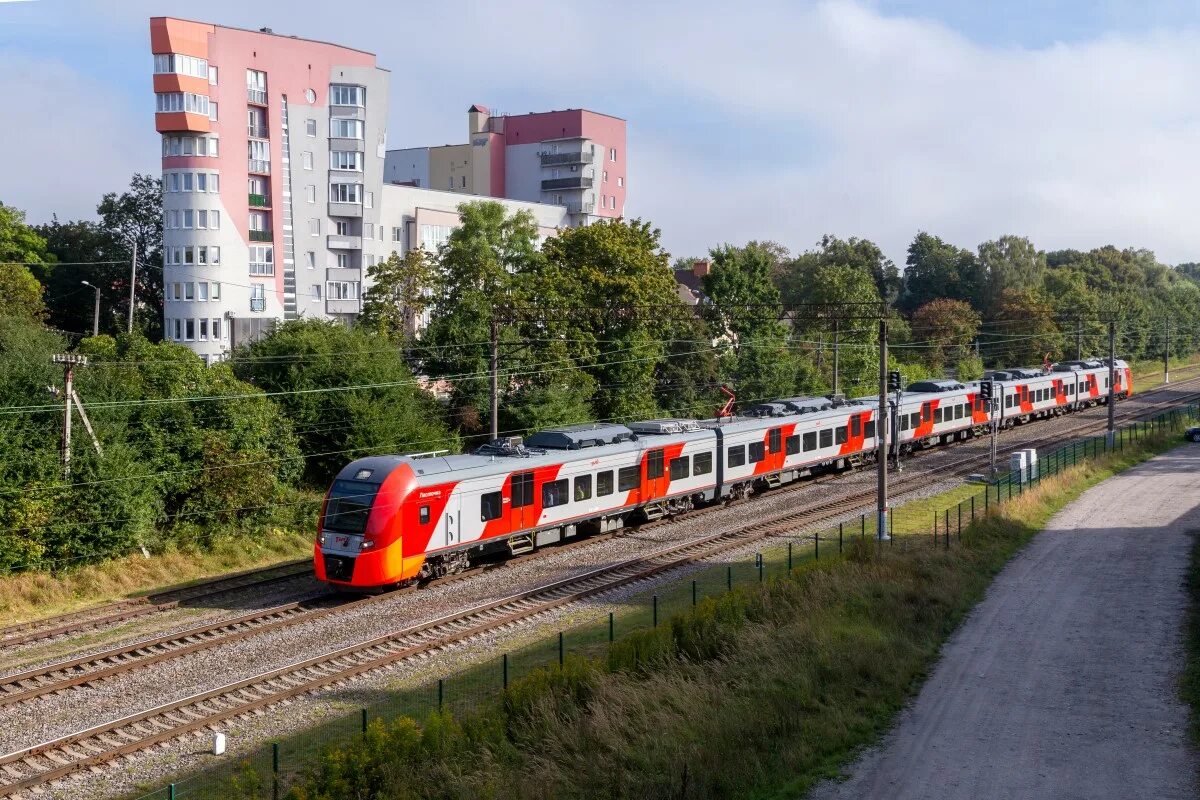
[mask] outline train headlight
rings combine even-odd
[[[318,541],[319,545],[323,547],[326,545],[326,538],[327,540],[326,534],[322,533],[319,536]]]
[[[374,546],[374,542],[369,540],[364,539],[360,545],[360,549],[365,550],[370,548]]]

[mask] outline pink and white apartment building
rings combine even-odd
[[[150,18],[156,129],[161,135],[164,223],[164,338],[184,344],[210,362],[269,331],[277,322],[302,317],[352,321],[360,311],[369,267],[393,253],[420,247],[435,251],[459,222],[457,207],[464,193],[496,198],[510,210],[531,212],[543,240],[559,229],[623,215],[626,185],[625,121],[581,109],[495,118],[479,105],[469,111],[470,142],[454,147],[386,151],[389,74],[370,53],[318,41],[166,17]]]
[[[627,181],[626,122],[619,118],[583,109],[572,109],[516,115],[492,115],[486,107],[474,104],[468,111],[468,142],[463,144],[387,150],[384,181],[444,191],[565,206],[574,224],[586,224],[590,219],[623,217]]]

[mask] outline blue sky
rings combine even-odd
[[[100,194],[121,187],[133,171],[158,171],[158,144],[153,130],[148,17],[172,15],[299,35],[372,50],[392,73],[389,147],[463,141],[466,106],[478,102],[510,112],[584,106],[629,120],[629,214],[653,220],[674,255],[699,254],[719,243],[769,238],[800,251],[827,233],[874,239],[898,262],[916,230],[929,230],[967,247],[1008,232],[1029,235],[1041,247],[1137,246],[1152,249],[1169,262],[1200,260],[1193,187],[1200,183],[1200,6],[1194,2],[968,2],[945,0],[789,2],[610,2],[600,6],[546,1],[412,3],[363,0],[342,7],[323,0],[173,2],[0,1],[0,106],[9,118],[0,128],[0,152],[20,154],[0,171],[0,201],[28,209],[32,221],[90,215]]]

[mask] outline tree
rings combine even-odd
[[[1003,236],[996,240],[979,244],[976,266],[977,274],[977,293],[971,300],[976,309],[986,316],[996,308],[1002,295],[1009,289],[1030,291],[1041,286],[1046,267],[1046,255],[1038,250],[1028,238],[1013,236]]]
[[[899,305],[906,311],[911,312],[933,300],[944,298],[963,300],[970,298],[970,286],[974,257],[970,251],[956,247],[923,231],[917,234],[907,251],[906,267],[903,278],[904,288]]]
[[[33,320],[41,320],[45,314],[42,286],[27,267],[14,263],[0,263],[0,316],[22,317]]]
[[[987,352],[996,364],[1002,366],[1041,365],[1046,358],[1054,360],[1062,353],[1061,338],[1052,318],[1052,307],[1039,289],[1006,288],[1001,293],[989,319],[995,326],[992,340],[987,343]]]
[[[366,268],[370,286],[363,295],[362,311],[357,320],[358,325],[390,341],[400,342],[406,339],[415,331],[417,323],[424,313],[434,289],[435,271],[433,261],[423,249],[410,250],[402,259],[395,251],[386,259]]]
[[[831,235],[825,235],[818,244],[818,248],[801,254],[781,273],[778,282],[784,302],[790,307],[805,301],[805,275],[815,268],[822,266],[839,266],[848,267],[862,271],[869,276],[875,285],[877,295],[890,304],[898,298],[903,282],[898,269],[872,241],[853,237],[843,240]]]
[[[268,392],[279,393],[275,401],[296,430],[301,447],[306,454],[305,477],[314,485],[325,485],[349,460],[369,454],[423,452],[457,445],[442,423],[436,401],[420,387],[399,352],[387,346],[385,341],[361,329],[319,320],[297,320],[283,323],[267,336],[235,352],[232,361],[235,376]],[[357,387],[331,391],[330,387]]]
[[[163,291],[162,225],[163,221],[161,179],[135,172],[130,181],[129,189],[121,194],[111,193],[105,194],[97,208],[101,221],[99,227],[111,238],[112,250],[122,262],[129,262],[135,246],[138,260],[135,313],[135,326],[150,338],[161,338]],[[128,312],[129,280],[126,273],[123,282],[124,310]]]
[[[44,262],[47,257],[45,240],[31,227],[26,224],[24,212],[0,202],[0,263],[35,264]]]
[[[101,292],[100,330],[111,334],[126,330],[126,318],[118,315],[119,310],[128,306],[128,286],[129,266],[121,249],[115,246],[111,235],[94,222],[80,220],[62,223],[55,216],[50,223],[36,227],[37,232],[46,239],[47,252],[53,257],[47,265],[35,269],[35,273],[45,288],[49,303],[48,324],[61,330],[76,332],[91,332],[93,312],[93,290],[81,284],[83,280],[99,288]]]
[[[459,205],[461,225],[453,231],[438,255],[433,295],[430,299],[430,323],[422,333],[420,354],[426,371],[434,378],[444,378],[452,384],[450,408],[458,429],[466,433],[478,433],[487,423],[484,413],[488,408],[491,328],[493,316],[530,297],[520,294],[516,281],[537,268],[541,257],[536,248],[537,228],[532,215],[523,211],[508,216],[503,206],[495,201],[474,201]],[[521,346],[523,342],[515,329],[503,324],[499,335],[505,356],[503,367],[510,372],[537,357]],[[502,395],[510,387],[501,385]]]
[[[957,365],[971,355],[971,345],[978,333],[981,319],[968,303],[960,300],[937,299],[927,303],[916,310],[912,318],[912,331],[922,360],[931,370],[941,370],[948,363]]]
[[[566,342],[565,355],[594,381],[595,389],[589,402],[597,418],[629,420],[658,415],[656,385],[659,367],[670,355],[668,341],[674,325],[691,313],[678,297],[668,254],[660,246],[660,231],[642,220],[620,220],[601,221],[584,227],[564,229],[543,244],[543,268],[525,284],[525,290],[539,304],[560,310],[556,319],[548,319],[529,335],[561,336]]]

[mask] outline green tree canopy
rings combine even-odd
[[[974,268],[974,256],[970,251],[956,247],[935,236],[922,231],[918,233],[908,248],[904,278],[904,290],[899,303],[904,310],[911,312],[933,300],[944,299],[969,300],[973,288],[971,284]]]
[[[435,294],[434,283],[436,276],[433,260],[423,249],[412,249],[402,258],[397,252],[367,268],[369,287],[363,295],[362,311],[357,320],[359,326],[397,344],[408,339],[428,306],[429,297]]]
[[[969,304],[963,301],[943,298],[930,301],[916,310],[913,315],[911,325],[916,345],[914,349],[921,359],[931,370],[940,371],[948,364],[957,364],[971,355],[971,346],[978,333],[981,320],[979,316]]]

